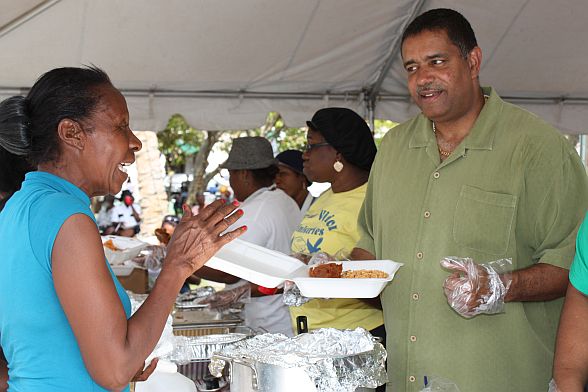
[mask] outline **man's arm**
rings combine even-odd
[[[201,278],[217,282],[228,284],[233,284],[238,282],[240,278],[222,271],[214,269],[209,267],[203,266],[196,273],[191,276],[191,278]],[[249,282],[251,289],[251,296],[256,297],[269,295],[259,290],[260,286]],[[280,289],[275,291],[276,294],[284,292]]]
[[[350,257],[351,260],[375,260],[375,255],[374,255],[370,252],[364,249],[355,247],[352,251]]]
[[[531,301],[547,301],[563,297],[565,294],[568,283],[569,270],[548,264],[539,263],[528,268],[511,272],[512,281],[504,302]],[[359,248],[354,248],[350,258],[353,260],[372,260],[376,257],[366,250]]]
[[[580,392],[584,391],[584,387],[588,382],[588,341],[585,336],[588,336],[588,298],[576,289],[570,284],[568,288],[567,294],[560,320],[556,346],[553,373],[554,379],[558,387],[561,392]]]
[[[543,263],[539,263],[530,267],[520,270],[513,271],[511,275],[512,281],[509,289],[505,297],[505,302],[542,301],[547,301],[556,299],[564,296],[569,282],[568,278],[569,270],[552,265]]]
[[[237,277],[222,271],[218,270],[205,266],[203,266],[193,275],[204,279],[227,284],[232,284],[237,283],[240,279]]]
[[[4,392],[7,391],[8,387],[8,369],[7,362],[4,356],[2,349],[0,347],[0,392]]]
[[[470,318],[480,314],[492,314],[504,312],[504,302],[545,301],[552,300],[563,296],[568,280],[568,270],[548,264],[542,263],[523,269],[500,275],[493,264],[478,264],[470,259],[456,260],[452,258],[444,258],[441,262],[442,267],[453,272],[445,281],[443,285],[444,292],[451,307],[458,313],[466,318]]]

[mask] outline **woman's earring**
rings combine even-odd
[[[342,171],[344,166],[343,163],[338,160],[333,164],[333,166],[334,170],[338,173]]]

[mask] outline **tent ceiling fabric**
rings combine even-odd
[[[367,116],[367,98],[373,90],[376,99],[376,117],[404,121],[419,110],[409,101],[398,43],[399,35],[415,14],[437,7],[450,7],[460,11],[471,21],[484,55],[481,84],[494,86],[502,96],[518,98],[517,102],[569,133],[586,132],[582,119],[588,117],[588,74],[580,68],[588,62],[585,19],[588,3],[583,0],[552,1],[548,0],[428,0],[424,1],[404,0],[253,0],[245,1],[181,0],[155,1],[133,0],[3,0],[0,6],[0,97],[29,88],[40,74],[54,67],[96,64],[107,71],[115,84],[127,97],[133,126],[137,129],[161,130],[172,113],[181,112],[193,126],[204,129],[240,129],[259,126],[271,110],[281,112],[289,126],[301,126],[319,107],[339,105],[349,107]]]

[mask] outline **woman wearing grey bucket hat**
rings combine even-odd
[[[274,189],[274,181],[278,168],[270,142],[262,137],[242,137],[234,139],[227,161],[220,166],[229,170],[230,184],[244,214],[240,221],[240,225],[246,225],[248,229],[240,239],[289,255],[291,235],[301,218],[300,209],[294,200],[280,189]],[[246,324],[254,329],[260,327],[272,333],[283,333],[289,336],[293,335],[288,308],[283,304],[281,294],[275,294],[275,291],[251,284],[252,301],[245,306],[244,312]],[[231,275],[207,268],[198,271],[198,276],[227,283],[234,283],[239,280]]]

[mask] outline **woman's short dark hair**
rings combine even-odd
[[[401,47],[406,38],[417,35],[425,31],[436,31],[440,30],[445,31],[451,42],[458,47],[463,58],[466,58],[473,48],[477,46],[477,42],[475,34],[468,20],[460,13],[451,9],[440,8],[430,10],[418,16],[411,22],[402,35]]]
[[[12,193],[19,188],[26,172],[34,170],[39,164],[56,160],[59,156],[59,141],[57,133],[58,123],[64,119],[79,121],[87,120],[93,113],[101,99],[95,88],[104,85],[112,85],[108,75],[99,68],[92,66],[83,68],[66,67],[54,69],[46,73],[39,78],[26,96],[14,96],[0,102],[0,168],[10,168],[12,173],[0,174],[0,191]]]
[[[279,170],[277,165],[272,165],[266,168],[249,170],[252,174],[253,179],[257,185],[262,186],[268,186],[272,185]]]

